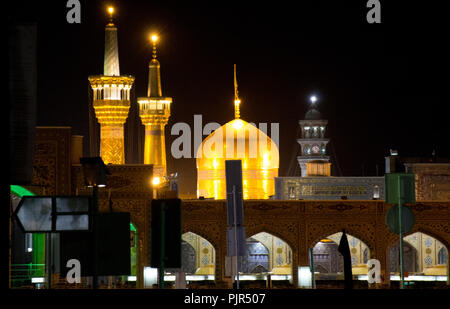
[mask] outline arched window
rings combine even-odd
[[[182,269],[187,275],[194,276],[203,276],[208,278],[205,280],[213,280],[215,271],[215,250],[212,244],[201,236],[191,232],[187,232],[182,235]]]
[[[441,265],[445,265],[447,262],[448,257],[448,253],[445,247],[442,247],[438,252],[438,264]]]
[[[313,248],[314,266],[316,273],[319,273],[316,277],[316,280],[329,280],[330,275],[334,276],[344,271],[343,258],[341,254],[338,250],[338,246],[341,240],[342,232],[338,232],[320,240]],[[347,233],[347,235],[351,257],[352,269],[353,275],[363,275],[367,274],[367,269],[365,265],[370,258],[370,249],[363,241]],[[323,269],[328,274],[323,276],[319,274],[324,273]]]
[[[363,252],[363,263],[366,264],[367,264],[369,258],[368,257],[368,248],[366,247]]]
[[[260,280],[260,283],[252,283],[254,288],[257,287],[265,286],[264,276],[268,273],[272,273],[272,283],[278,285],[289,284],[288,281],[291,282],[292,278],[292,249],[284,240],[266,232],[262,232],[247,238],[247,250],[246,255],[242,260],[240,271],[244,276],[240,279],[249,281]]]

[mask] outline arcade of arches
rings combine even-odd
[[[277,280],[291,281],[292,269],[292,251],[288,244],[281,239],[266,232],[262,232],[247,238],[247,254],[242,261],[240,270],[241,280],[249,280],[266,279],[269,273]],[[429,235],[419,232],[404,237],[404,269],[408,276],[447,276],[448,251],[444,244]],[[202,276],[209,275],[209,280],[214,280],[215,256],[215,250],[211,243],[202,237],[188,231],[182,237],[183,241],[182,248],[182,270],[192,279],[196,276]],[[313,248],[315,278],[319,287],[327,285],[320,283],[332,280],[343,280],[343,257],[338,251],[338,246],[343,232],[338,232],[320,240]],[[368,272],[367,261],[371,258],[369,247],[361,240],[351,235],[347,235],[351,254],[352,270],[355,279],[359,277],[365,278]],[[394,244],[389,250],[390,262],[390,276],[392,280],[399,276],[398,244]]]
[[[313,248],[313,252],[315,264],[316,280],[339,280],[342,272],[342,264],[337,248],[341,234],[339,230],[346,229],[352,256],[353,274],[357,276],[367,274],[366,260],[375,258],[380,261],[383,282],[380,287],[388,287],[391,281],[398,280],[398,236],[389,232],[384,223],[385,215],[390,206],[381,201],[291,201],[247,200],[244,203],[244,214],[248,248],[248,254],[242,264],[241,273],[256,276],[271,273],[279,276],[294,287],[298,286],[298,276],[297,267],[309,265],[308,248]],[[211,287],[224,288],[229,286],[225,272],[226,238],[226,201],[198,200],[184,200],[182,208],[183,224],[183,269],[187,274],[205,276]],[[408,206],[415,212],[416,222],[412,231],[404,237],[405,269],[409,277],[418,276],[433,276],[448,279],[448,251],[450,240],[450,208],[447,202],[423,202]],[[139,207],[134,208],[119,199],[120,195],[115,194],[114,209],[131,212],[132,227],[132,268],[136,273],[136,287],[142,287],[143,268],[148,264],[149,257],[147,241],[151,220],[145,220],[146,216],[151,219],[149,209],[145,208],[145,212]],[[100,192],[100,211],[108,211],[107,192]]]
[[[404,236],[404,271],[410,276],[447,276],[448,251],[444,244],[429,235],[419,232]],[[339,232],[329,236],[317,243],[313,248],[314,264],[317,279],[325,278],[329,279],[331,275],[335,275],[335,279],[343,279],[343,259],[337,248],[343,233]],[[371,258],[369,248],[364,242],[357,238],[347,234],[351,254],[352,272],[353,275],[368,275],[367,261]],[[398,242],[390,248],[389,255],[391,280],[399,275],[399,248]]]
[[[290,280],[292,271],[292,251],[287,243],[281,239],[265,232],[262,232],[247,238],[247,254],[242,260],[240,267],[240,273],[243,275],[251,275],[272,274],[280,276],[284,279]],[[205,279],[214,280],[215,270],[215,250],[212,244],[201,236],[191,232],[187,232],[182,235],[182,270],[185,274],[190,275],[189,278],[196,278],[192,276],[209,276]]]
[[[291,281],[294,286],[298,286],[299,278],[297,267],[309,266],[308,248],[314,248],[316,279],[341,280],[339,256],[337,249],[342,229],[346,230],[352,255],[353,271],[355,278],[367,276],[367,268],[366,263],[368,259],[376,259],[380,260],[382,283],[378,287],[387,288],[398,279],[397,265],[398,251],[394,248],[399,236],[390,232],[385,225],[386,212],[391,206],[380,200],[362,201],[288,201],[266,200],[245,200],[244,205],[244,213],[246,232],[250,246],[255,250],[255,258],[260,257],[260,267],[254,264],[245,270],[263,273],[267,271],[274,273],[274,264],[267,263],[271,254],[278,252],[278,248],[264,244],[258,233],[270,235],[283,241],[290,251],[286,250],[286,264],[291,266]],[[409,206],[415,214],[416,222],[412,230],[404,238],[404,253],[411,247],[414,254],[410,254],[414,268],[405,264],[410,280],[414,276],[434,276],[432,280],[444,280],[444,286],[448,277],[448,251],[450,240],[450,208],[447,202],[420,202]],[[221,287],[221,282],[225,281],[226,229],[226,200],[183,200],[183,232],[193,232],[207,239],[215,249],[215,276],[216,286]],[[259,249],[260,255],[256,254]]]

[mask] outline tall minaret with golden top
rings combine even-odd
[[[105,164],[125,164],[124,141],[124,124],[127,118],[130,105],[130,91],[134,82],[134,77],[130,75],[120,75],[117,33],[117,28],[113,21],[114,8],[109,6],[108,11],[110,18],[109,22],[105,28],[105,44],[104,67],[103,75],[89,76],[89,81],[93,90],[93,105],[97,119],[100,125],[100,154]]]
[[[137,101],[139,105],[139,113],[141,120],[145,127],[144,164],[154,164],[154,176],[165,176],[167,172],[166,168],[165,127],[170,116],[170,108],[172,101],[172,97],[163,97],[162,93],[160,71],[160,64],[157,58],[156,44],[158,40],[158,35],[152,35],[151,39],[153,46],[152,58],[149,64],[149,76],[147,97],[139,97]]]

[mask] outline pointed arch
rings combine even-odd
[[[246,226],[246,230],[247,238],[260,233],[266,233],[276,237],[280,239],[286,243],[291,249],[292,250],[297,249],[297,244],[295,243],[290,239],[292,235],[289,235],[289,231],[287,231],[286,236],[283,230],[276,227],[273,228],[265,224],[261,224],[261,225]]]
[[[416,233],[421,233],[431,237],[437,240],[443,244],[447,249],[450,247],[450,245],[449,241],[436,232],[419,225],[419,226],[414,227],[411,231],[405,234],[404,237],[406,237],[412,235]],[[391,237],[389,237],[388,247],[390,248],[391,247],[397,243],[398,239],[398,235],[391,233]]]
[[[207,239],[200,235],[191,231],[189,231],[182,234],[182,239],[186,244],[182,253],[182,269],[195,268],[195,272],[192,274],[199,275],[215,275],[216,271],[216,267],[217,259],[216,250],[213,244]],[[188,251],[191,247],[194,251]],[[192,253],[194,254],[192,257]]]
[[[218,242],[213,236],[213,235],[207,233],[206,231],[200,230],[200,228],[196,228],[192,226],[191,227],[182,229],[182,235],[189,233],[192,233],[208,241],[216,251],[219,246]]]
[[[443,248],[448,251],[448,247],[445,240],[436,233],[430,232],[422,227],[418,226],[404,236],[403,242],[404,246],[403,250],[404,265],[404,271],[426,275],[448,275],[448,262],[445,264],[439,264],[439,250]],[[387,250],[387,255],[391,272],[399,272],[398,266],[399,252],[399,236],[394,234],[389,239]],[[409,266],[410,263],[414,263],[413,267]],[[438,242],[442,245],[438,247]]]
[[[340,223],[332,224],[328,223],[320,224],[316,222],[311,223],[312,228],[308,235],[308,248],[313,248],[320,240],[332,235],[342,232],[343,229],[345,229],[347,235],[356,238],[366,245],[369,249],[369,252],[375,252],[376,243],[375,238],[375,227],[368,224],[356,224]],[[317,227],[320,226],[320,229]]]
[[[246,273],[257,273],[266,272],[270,271],[270,259],[269,261],[271,245],[264,241],[260,237],[254,238],[259,234],[257,234],[247,238],[246,258],[242,262],[241,268],[241,272]],[[258,269],[260,271],[254,271]]]
[[[314,262],[315,266],[320,266],[320,269],[325,269],[332,273],[343,272],[343,259],[341,253],[337,250],[342,236],[342,232],[338,232],[322,238],[313,247]],[[367,274],[367,268],[366,264],[372,252],[367,244],[362,240],[346,231],[347,237],[349,243],[352,265],[352,270],[354,274]]]
[[[262,255],[261,265],[266,269],[276,275],[280,275],[281,280],[288,280],[294,283],[294,265],[296,265],[296,261],[294,258],[294,250],[283,238],[271,233],[265,230],[256,233],[250,232],[247,233],[247,240],[252,239],[256,240],[256,242],[261,243],[267,250],[267,256]],[[251,268],[253,269],[258,266],[258,261],[254,259],[250,254],[252,252],[248,251],[245,259],[244,264],[247,270]]]

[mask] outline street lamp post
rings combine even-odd
[[[97,289],[98,285],[97,278],[97,254],[96,250],[97,244],[96,221],[96,217],[98,213],[98,187],[106,187],[106,176],[110,174],[108,170],[101,157],[83,157],[85,158],[80,158],[80,162],[83,168],[83,172],[86,186],[93,188],[93,204],[91,216],[91,223],[93,234],[91,254],[92,262],[93,289]]]

